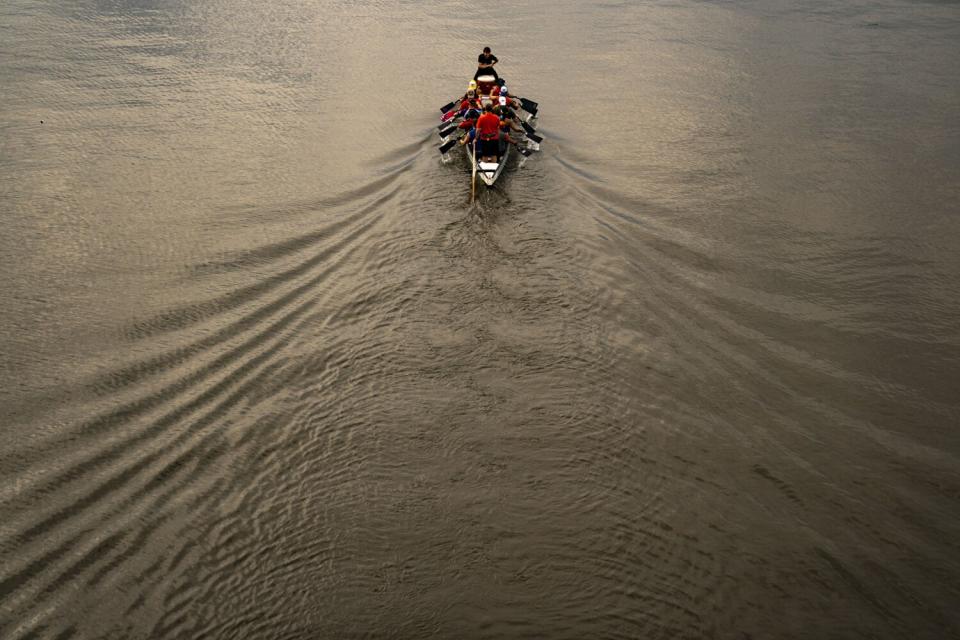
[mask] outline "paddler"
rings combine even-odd
[[[499,150],[500,122],[500,118],[493,112],[493,108],[491,104],[484,105],[484,113],[476,120],[476,127],[478,138],[478,153],[481,157],[481,162],[496,162]]]
[[[477,81],[475,80],[471,80],[468,85],[467,91],[460,99],[461,101],[467,99],[470,97],[475,97],[479,95]]]
[[[511,97],[506,86],[501,86],[497,96],[507,98],[507,106],[512,109],[518,109],[522,107],[520,101]]]
[[[474,77],[475,81],[480,75],[491,75],[496,79],[500,78],[493,66],[498,62],[497,57],[492,54],[490,47],[485,47],[482,52],[478,57],[478,67]]]
[[[509,130],[512,129],[516,131],[523,131],[522,127],[517,122],[517,116],[509,106],[508,99],[504,96],[500,96],[493,108],[494,113],[497,114],[500,120],[500,128],[503,134],[506,135],[507,141],[516,145],[516,143],[509,135]]]
[[[471,121],[461,124],[460,127],[462,129],[468,129],[467,134],[463,135],[458,142],[459,145],[463,146],[473,142],[476,135],[475,121]]]
[[[463,97],[462,97],[458,106],[458,116],[465,117],[470,110],[481,110],[481,98],[475,81],[471,80],[470,84],[467,91]]]

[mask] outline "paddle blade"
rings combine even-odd
[[[446,113],[452,109],[455,105],[454,101],[449,103],[440,108],[441,113]]]
[[[439,131],[439,138],[445,138],[458,129],[458,125],[450,125],[445,129]]]
[[[526,137],[536,143],[538,143],[542,142],[543,138],[542,137],[535,134],[530,133],[526,133]]]
[[[444,154],[448,151],[457,143],[457,140],[451,140],[439,146],[439,150],[441,154]]]
[[[524,157],[528,157],[533,153],[530,149],[518,147],[519,154],[520,152]]]
[[[457,112],[455,110],[451,110],[443,115],[440,119],[444,122],[447,122],[455,117]]]
[[[519,98],[522,108],[528,112],[535,115],[538,110],[538,103],[532,101],[525,98]]]
[[[521,125],[524,130],[527,134],[535,134],[535,129],[525,121],[521,121]]]

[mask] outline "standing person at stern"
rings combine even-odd
[[[479,75],[492,75],[495,79],[499,78],[494,66],[498,61],[497,57],[492,54],[490,47],[485,47],[482,52],[478,57],[478,68],[474,76],[475,81]]]

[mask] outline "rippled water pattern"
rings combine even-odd
[[[956,2],[807,0],[506,3],[201,0],[4,0],[0,19],[0,638],[31,638],[944,638],[960,636],[960,36],[960,6]],[[483,45],[491,45],[513,92],[539,101],[543,149],[469,204],[469,164],[457,154],[445,165],[436,151],[437,108],[463,89]]]

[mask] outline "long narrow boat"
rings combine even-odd
[[[495,182],[502,172],[507,163],[509,156],[509,144],[501,137],[498,150],[497,161],[493,163],[485,162],[477,162],[477,174],[487,186],[493,186]],[[477,77],[478,92],[481,96],[481,103],[485,105],[492,102],[491,91],[497,84],[496,77],[489,75],[482,75]],[[476,162],[473,153],[472,145],[466,145],[468,149],[467,153],[472,162]]]
[[[496,162],[476,162],[477,174],[486,186],[493,186],[507,165],[511,152],[511,144],[501,135]],[[456,143],[458,117],[454,112],[456,100],[441,108],[443,124],[439,125],[441,139],[446,140],[440,147],[441,154],[446,154]],[[531,118],[536,117],[538,107],[536,103],[519,97],[520,107],[529,114],[522,123],[526,138],[526,146],[518,146],[518,152],[525,156],[539,149],[540,138],[529,123]],[[477,81],[477,88],[482,104],[489,104],[494,98],[491,94],[493,88],[503,84],[502,80],[498,81],[494,76],[478,76]],[[471,162],[471,168],[475,161],[473,153],[474,149],[472,144],[465,144],[466,154]],[[455,138],[448,141],[448,136]]]

